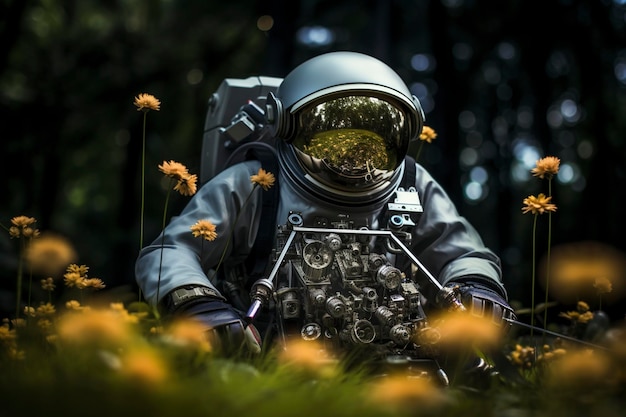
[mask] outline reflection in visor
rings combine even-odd
[[[298,129],[293,144],[301,153],[314,160],[309,160],[309,168],[313,168],[310,163],[315,166],[314,171],[325,168],[327,174],[337,176],[351,183],[374,181],[393,172],[402,160],[406,152],[410,138],[409,128],[404,112],[392,104],[376,97],[358,96],[346,96],[306,107],[298,112]]]
[[[384,139],[379,135],[370,131],[358,129],[341,129],[316,134],[310,142],[305,151],[308,155],[321,160],[331,169],[348,175],[372,171],[376,169],[386,170],[395,168],[395,155],[388,155]]]

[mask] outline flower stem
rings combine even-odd
[[[24,239],[21,239],[20,244],[20,254],[18,262],[17,282],[16,289],[16,307],[15,318],[18,319],[20,315],[20,308],[22,292],[22,287],[23,267],[25,252],[25,244]]]
[[[537,220],[538,214],[535,214],[533,224],[532,247],[532,277],[531,300],[531,322],[530,335],[532,339],[533,334],[533,330],[535,314],[535,288],[536,266],[535,268],[536,260],[536,236]]]
[[[144,223],[145,194],[145,169],[146,147],[146,126],[147,112],[143,112],[142,144],[142,151],[141,174],[141,198],[140,221],[139,251],[143,250]],[[140,287],[139,292],[139,302],[142,298],[142,291]]]
[[[550,266],[550,258],[551,240],[552,218],[552,212],[548,212],[548,236],[547,249],[546,272],[545,294],[544,325],[544,331],[547,327],[547,318],[549,290]],[[551,197],[552,195],[552,182],[551,177],[548,182],[549,191],[548,196]]]
[[[141,176],[141,199],[140,222],[140,230],[139,251],[143,248],[144,222],[145,195],[145,167],[146,145],[146,124],[147,112],[143,112],[143,117],[142,142],[142,153]]]
[[[162,223],[161,244],[160,257],[158,277],[157,286],[157,290],[156,299],[158,303],[160,293],[161,273],[162,269],[163,259],[164,244],[165,234],[165,228],[167,216],[167,210],[169,202],[172,187],[170,186],[167,193],[164,208]],[[157,309],[155,309],[155,314],[158,319],[159,315]],[[175,181],[173,179],[169,181],[172,183]]]

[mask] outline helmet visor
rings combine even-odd
[[[410,139],[410,130],[405,113],[400,107],[380,98],[365,96],[346,96],[307,106],[298,112],[298,129],[293,144],[299,152],[300,158],[307,167],[319,175],[324,171],[328,179],[354,185],[362,185],[375,182],[393,172],[404,158]]]

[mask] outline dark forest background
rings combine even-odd
[[[529,175],[537,159],[550,155],[561,158],[561,170],[552,187],[558,210],[552,217],[551,245],[556,256],[559,247],[568,247],[574,257],[590,255],[584,242],[594,242],[599,257],[624,251],[625,222],[623,206],[626,195],[626,2],[622,0],[451,0],[283,1],[145,0],[0,0],[0,152],[5,168],[1,180],[0,223],[6,226],[15,215],[35,216],[39,230],[52,230],[67,236],[77,248],[80,263],[90,266],[90,276],[103,278],[110,292],[120,288],[134,290],[133,265],[138,252],[139,239],[142,115],[133,105],[134,96],[146,92],[161,100],[161,111],[148,113],[147,135],[145,241],[155,239],[161,227],[165,194],[157,164],[174,159],[199,174],[202,137],[208,99],[225,77],[244,78],[253,75],[283,76],[303,60],[326,51],[351,50],[371,54],[389,63],[405,80],[425,108],[427,123],[439,133],[435,141],[423,149],[420,158],[482,234],[488,245],[501,255],[510,296],[528,307],[531,292],[533,216],[522,214],[523,198],[547,191],[547,183]],[[11,303],[17,267],[17,244],[4,233],[0,238],[0,284],[5,302]],[[537,274],[547,248],[547,217],[537,221]],[[607,309],[623,318],[623,295],[617,291]],[[170,202],[170,214],[179,211],[188,199],[176,194]],[[626,282],[622,269],[618,278]]]

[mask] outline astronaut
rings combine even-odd
[[[274,219],[262,218],[263,191],[249,180],[263,167],[261,161],[253,159],[240,162],[222,171],[201,186],[179,215],[173,217],[160,236],[142,250],[136,262],[136,280],[146,300],[168,317],[191,316],[198,319],[222,341],[224,347],[237,348],[250,339],[251,327],[245,313],[250,301],[246,296],[254,279],[247,276],[246,263],[263,222],[285,224],[290,215],[297,213],[303,227],[331,226],[348,220],[353,228],[375,230],[388,228],[390,202],[397,198],[408,175],[410,184],[419,195],[420,210],[409,231],[408,247],[443,288],[455,288],[463,304],[478,314],[488,314],[506,326],[506,319],[514,316],[503,284],[500,260],[483,242],[478,232],[457,210],[444,189],[419,163],[405,158],[410,142],[420,136],[424,123],[424,115],[419,102],[396,72],[376,58],[356,52],[330,52],[312,58],[293,69],[283,80],[276,91],[268,95],[264,111],[267,125],[276,139],[277,169],[277,211]],[[202,218],[216,225],[217,238],[209,243],[193,237],[189,227]],[[433,308],[437,308],[435,287],[420,289]],[[410,263],[395,264],[405,276],[411,276]],[[262,332],[251,332],[259,343],[263,338]]]

